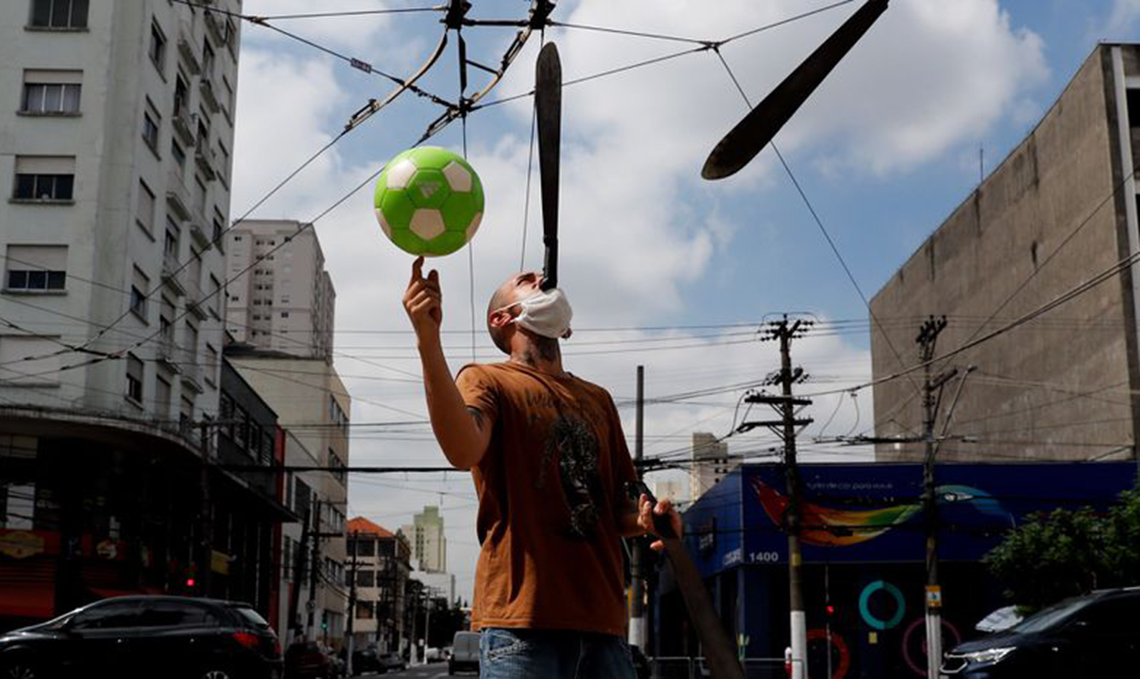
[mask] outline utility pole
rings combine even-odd
[[[810,405],[812,401],[793,397],[793,385],[805,381],[808,377],[800,367],[792,368],[790,349],[792,341],[803,336],[814,323],[807,320],[796,320],[790,323],[785,314],[782,320],[769,323],[761,341],[779,340],[780,345],[781,369],[764,380],[766,385],[781,385],[781,395],[753,394],[745,397],[747,403],[761,403],[772,406],[780,416],[778,421],[745,422],[737,428],[738,433],[760,426],[769,427],[783,440],[786,490],[789,505],[785,520],[788,536],[789,596],[791,643],[791,679],[806,679],[807,634],[801,575],[802,557],[799,536],[801,527],[800,486],[795,444],[797,429],[810,424],[813,419],[796,417],[797,409]]]
[[[423,641],[423,647],[422,664],[425,665],[428,663],[427,652],[429,646],[430,634],[430,615],[432,604],[430,590],[425,583],[424,591],[425,625]]]
[[[947,322],[945,316],[935,319],[932,315],[922,325],[915,341],[920,345],[920,359],[924,366],[923,399],[923,438],[925,447],[923,469],[923,511],[924,521],[926,582],[925,595],[925,617],[927,649],[927,677],[939,676],[942,655],[941,632],[941,612],[942,600],[938,577],[937,540],[938,527],[937,506],[935,494],[935,460],[937,448],[935,436],[935,424],[942,388],[958,371],[953,370],[933,375],[931,362],[934,356],[937,337],[946,326]]]
[[[632,540],[631,560],[631,596],[630,617],[628,633],[628,644],[644,650],[646,631],[646,615],[644,603],[645,593],[645,580],[643,570],[643,539],[639,537]],[[642,476],[644,413],[644,366],[638,365],[637,370],[637,389],[635,447],[634,459],[639,480]]]
[[[199,589],[202,595],[207,597],[211,596],[212,571],[213,537],[212,505],[209,462],[210,464],[209,444],[210,422],[204,421],[199,423],[200,481],[200,532],[198,566],[196,575]]]
[[[321,500],[314,498],[312,502],[313,509],[312,514],[313,523],[311,531],[312,541],[312,547],[310,552],[309,597],[307,605],[307,614],[308,629],[306,638],[314,642],[317,638],[315,619],[315,611],[317,607],[316,596],[316,588],[319,564],[320,540],[320,510]]]
[[[350,582],[348,604],[348,611],[346,624],[347,638],[346,642],[347,652],[346,666],[348,677],[354,676],[353,665],[354,639],[353,640],[356,599],[356,586],[358,542],[358,533],[354,531],[350,536],[348,554],[350,561],[349,576]],[[375,611],[372,616],[375,618]]]
[[[303,631],[299,610],[300,591],[305,579],[305,569],[310,530],[309,529],[311,510],[307,508],[303,517],[301,539],[294,558],[293,577],[293,586],[290,593],[289,610],[290,629],[294,632],[290,642],[295,641]]]

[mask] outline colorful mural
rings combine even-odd
[[[869,541],[886,533],[894,527],[905,523],[920,513],[922,503],[914,502],[874,508],[848,509],[804,501],[801,506],[802,522],[801,540],[804,544],[827,547],[844,547]],[[999,502],[980,489],[959,485],[938,486],[935,491],[939,504],[967,504],[979,511],[1007,519],[1010,525],[1016,524],[1013,515],[1005,511]],[[788,497],[756,476],[751,479],[752,488],[765,513],[775,526],[782,528],[790,502]]]

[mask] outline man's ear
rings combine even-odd
[[[488,318],[488,325],[495,328],[499,328],[504,327],[510,323],[511,315],[504,310],[497,310],[499,311],[492,312]]]

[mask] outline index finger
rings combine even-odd
[[[414,283],[418,280],[422,279],[422,268],[425,258],[421,255],[414,260],[411,271],[411,279],[410,283]]]

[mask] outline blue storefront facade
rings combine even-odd
[[[923,610],[925,576],[922,506],[922,467],[916,463],[914,464],[800,465],[804,495],[802,544],[804,590],[809,642],[809,674],[813,677],[925,677]],[[1008,531],[1036,512],[1087,506],[1102,510],[1137,482],[1137,467],[1134,463],[1057,464],[946,464],[937,466],[940,578],[944,602],[944,647],[979,635],[973,627],[983,616],[1008,603],[980,560]],[[788,644],[787,537],[781,528],[788,505],[782,465],[745,465],[725,478],[684,513],[686,540],[725,623],[746,657],[780,658]],[[665,569],[653,605],[655,637],[650,646],[660,655],[698,655],[695,638],[687,627],[683,604]]]

